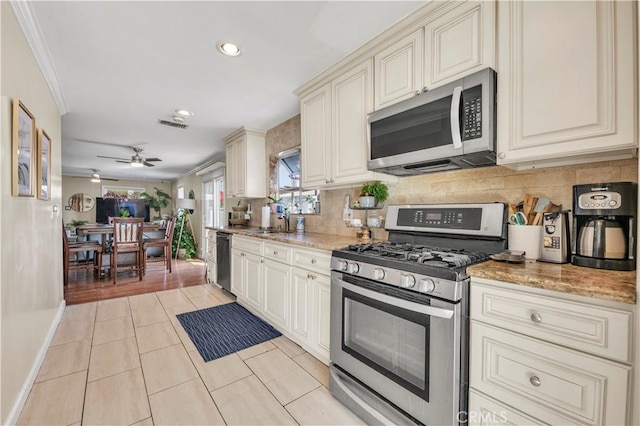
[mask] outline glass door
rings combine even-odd
[[[225,211],[224,200],[224,168],[222,173],[215,176],[210,176],[203,178],[202,185],[203,202],[202,215],[202,235],[206,236],[206,227],[223,227],[225,223],[224,220]],[[204,243],[204,253],[208,253],[207,239],[203,237]]]
[[[430,316],[416,312],[382,302],[345,289],[342,289],[343,323],[342,350],[426,401],[429,402],[429,348]]]

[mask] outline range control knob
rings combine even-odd
[[[415,285],[416,281],[414,276],[410,274],[402,274],[401,277],[400,286],[404,288],[413,288]]]
[[[434,292],[435,288],[435,283],[432,279],[428,278],[424,278],[420,280],[419,285],[419,291],[426,293]]]
[[[359,264],[355,263],[349,263],[348,266],[347,272],[351,274],[355,274],[359,272],[360,269]]]
[[[375,268],[372,272],[372,278],[375,280],[380,280],[384,279],[385,275],[385,273],[384,269],[380,268]]]
[[[348,267],[348,262],[344,260],[339,260],[337,264],[338,269],[341,271],[347,271]]]

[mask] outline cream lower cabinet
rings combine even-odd
[[[232,254],[232,291],[235,285],[239,290],[235,294],[239,303],[270,324],[324,363],[329,364],[330,286],[330,252],[321,250],[306,248],[254,238],[234,235]]]
[[[262,294],[263,289],[262,280],[263,270],[262,266],[263,260],[263,243],[261,240],[237,235],[233,235],[232,239],[231,262],[231,291],[237,298],[242,303],[249,306],[254,309],[261,309],[263,297]]]
[[[206,260],[207,280],[208,283],[217,283],[217,260],[216,241],[217,243],[216,235],[216,231],[211,229],[207,229],[206,232],[206,255],[205,262]]]
[[[291,265],[279,262],[269,259],[265,259],[263,268],[264,282],[263,314],[271,323],[277,326],[281,330],[289,331],[290,326],[290,293],[292,270]]]
[[[506,417],[508,424],[544,424],[619,425],[628,424],[627,417],[630,389],[630,339],[632,327],[632,311],[615,307],[610,303],[587,303],[574,297],[542,291],[494,281],[473,278],[471,286],[470,367],[470,382],[469,423],[476,425],[503,424]],[[620,363],[611,358],[626,360]]]
[[[502,1],[498,4],[497,135],[497,164],[519,169],[634,157],[638,145],[636,125],[638,109],[635,89],[638,80],[635,59],[637,55],[635,22],[637,2],[625,1]]]

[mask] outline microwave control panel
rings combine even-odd
[[[482,137],[482,105],[481,86],[477,86],[466,90],[462,92],[463,106],[462,116],[463,118],[463,125],[462,140],[476,139]]]

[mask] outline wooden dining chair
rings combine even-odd
[[[70,270],[89,269],[94,269],[94,275],[99,276],[102,266],[102,258],[103,248],[99,241],[83,241],[70,243],[63,224],[62,228],[63,238],[63,285],[66,286],[68,285]],[[79,259],[79,254],[93,252],[93,258],[92,262]]]
[[[172,244],[176,219],[174,216],[166,222],[165,235],[161,238],[152,238],[144,240],[143,244],[144,262],[144,270],[146,273],[146,262],[163,262],[167,271],[172,272]],[[149,257],[146,252],[150,248],[163,248],[163,256]]]
[[[117,273],[119,268],[123,268],[136,271],[140,280],[142,280],[144,263],[143,252],[143,232],[144,218],[121,218],[115,217],[113,220],[113,232],[110,261],[111,263],[111,270],[113,277],[113,283],[117,284]],[[118,266],[119,255],[128,253],[135,256],[135,263],[126,263]]]

